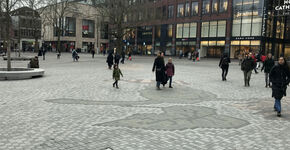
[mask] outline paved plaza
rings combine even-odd
[[[290,97],[282,98],[282,117],[278,118],[273,109],[274,100],[271,96],[271,88],[265,88],[264,73],[252,74],[251,87],[243,87],[243,75],[237,62],[231,63],[226,83],[221,80],[221,71],[218,67],[218,59],[203,59],[199,62],[193,62],[183,59],[172,58],[175,65],[176,73],[173,79],[173,89],[169,89],[167,84],[161,91],[155,89],[155,76],[152,72],[153,57],[145,56],[133,56],[133,61],[119,65],[124,75],[119,84],[120,89],[113,88],[112,70],[107,69],[106,57],[98,54],[93,60],[89,54],[80,54],[80,62],[73,62],[70,53],[63,53],[60,60],[56,59],[56,53],[48,53],[44,62],[40,56],[40,67],[45,69],[45,77],[27,80],[11,81],[0,81],[0,150],[118,150],[242,150],[258,150],[262,149],[285,150],[290,149]],[[12,61],[12,67],[27,67],[27,61]],[[6,67],[6,62],[1,58],[0,67]],[[31,53],[24,53],[25,57],[36,55]]]

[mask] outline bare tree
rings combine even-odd
[[[42,14],[42,18],[45,18],[45,22],[42,23],[46,25],[53,26],[54,31],[57,36],[57,52],[60,53],[61,51],[61,37],[64,34],[68,24],[66,24],[65,19],[66,16],[73,14],[77,14],[78,12],[78,10],[75,4],[77,3],[70,0],[50,0],[47,6],[40,9],[44,9]]]
[[[11,15],[12,11],[16,9],[19,5],[20,0],[0,0],[0,3],[1,11],[3,14],[3,24],[4,24],[1,32],[5,32],[4,39],[4,43],[8,43],[5,46],[7,50],[7,70],[10,71],[11,71],[11,41],[13,36],[12,23]]]
[[[110,29],[108,33],[110,38],[114,41],[114,44],[117,49],[117,52],[120,53],[124,44],[123,41],[123,37],[134,29],[136,28],[138,18],[136,14],[136,12],[140,12],[141,9],[142,11],[142,7],[135,2],[131,0],[98,0],[100,1],[95,1],[95,8],[96,6],[98,12],[102,17],[103,19],[108,20],[108,24]],[[132,22],[128,21],[132,19]]]

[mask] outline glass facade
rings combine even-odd
[[[176,37],[177,39],[182,38],[196,38],[197,28],[197,23],[195,22],[191,23],[187,23],[181,24],[177,24]]]
[[[218,21],[214,21],[206,22],[202,22],[202,24],[201,37],[205,38],[206,37],[225,37],[226,33],[226,22],[225,20],[222,20]]]

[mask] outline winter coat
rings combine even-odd
[[[225,56],[223,57],[221,57],[219,64],[219,65],[221,68],[225,68],[229,66],[229,63],[231,63],[231,61],[229,57]]]
[[[269,75],[270,81],[272,84],[272,97],[274,97],[276,99],[280,99],[284,96],[286,96],[286,91],[288,83],[289,85],[290,77],[290,73],[289,69],[287,65],[283,65],[277,64],[279,65],[275,65],[271,70]]]
[[[265,62],[265,61],[267,58],[267,56],[263,55],[261,57],[261,61],[264,62]]]
[[[166,66],[166,72],[167,76],[172,77],[170,76],[174,76],[175,72],[174,64],[172,63],[167,63]]]
[[[160,56],[156,58],[153,65],[152,71],[155,71],[156,69],[156,81],[161,82],[163,82],[165,78],[165,68],[164,59]]]
[[[252,71],[255,67],[256,66],[254,60],[251,58],[245,58],[243,62],[242,61],[241,70],[247,72]]]
[[[120,80],[120,75],[122,75],[123,77],[123,75],[120,69],[118,68],[116,69],[114,69],[113,72],[113,78],[116,80]]]
[[[72,57],[75,58],[77,58],[75,57],[79,55],[77,53],[76,50],[73,50],[72,53]]]
[[[263,71],[263,68],[265,73],[270,73],[270,72],[272,68],[275,64],[274,60],[272,58],[270,59],[266,59],[262,68]]]
[[[39,68],[39,62],[38,58],[32,58],[30,61],[30,65],[29,63],[30,68]]]
[[[113,58],[114,60],[112,53],[110,53],[107,58],[107,61],[106,61],[109,65],[113,65]]]
[[[119,64],[120,59],[120,55],[118,54],[116,54],[114,58],[116,64]]]

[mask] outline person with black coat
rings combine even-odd
[[[108,64],[108,68],[111,69],[111,66],[112,68],[114,58],[112,53],[109,53],[108,58],[107,56],[107,61],[106,61]]]
[[[124,64],[125,58],[125,52],[123,51],[121,52],[122,60],[121,58],[121,63]]]
[[[165,67],[164,59],[161,57],[161,53],[159,53],[158,52],[157,57],[154,61],[153,68],[152,67],[152,72],[156,71],[155,72],[156,78],[156,86],[159,91],[160,89],[160,84],[164,81]]]
[[[224,54],[221,58],[219,64],[219,66],[222,70],[222,81],[226,81],[227,80],[226,77],[228,73],[229,65],[230,62],[231,64],[231,61],[227,54]]]
[[[269,74],[271,70],[275,63],[273,59],[272,60],[272,55],[273,54],[269,53],[267,59],[265,61],[261,70],[262,72],[264,69],[265,76],[265,80],[266,84],[265,87],[267,88],[268,86],[271,87],[271,85],[269,81]]]
[[[119,65],[120,60],[120,56],[116,51],[114,59],[115,63],[115,64]]]
[[[283,96],[286,96],[287,85],[289,84],[290,78],[290,74],[289,67],[284,57],[280,57],[278,63],[278,65],[276,65],[271,69],[270,74],[270,81],[272,84],[272,96],[275,99],[274,110],[277,111],[277,116],[280,117],[281,117],[281,100]]]
[[[251,54],[248,55],[247,54],[241,65],[241,69],[244,73],[244,81],[246,88],[248,85],[248,87],[250,86],[250,82],[252,71],[256,66],[254,60],[252,58]]]

